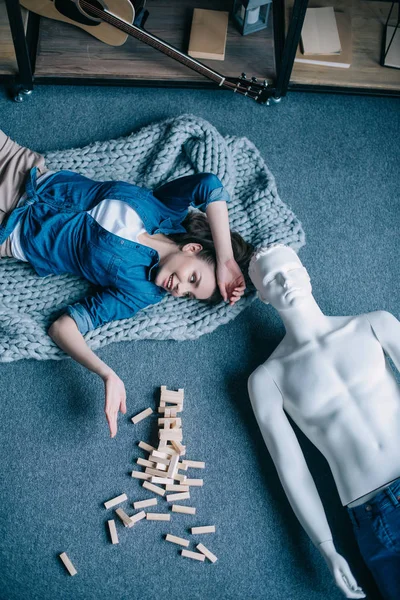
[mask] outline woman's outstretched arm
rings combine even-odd
[[[118,412],[126,413],[126,393],[124,384],[114,371],[95,354],[87,345],[74,320],[69,315],[63,315],[53,323],[48,331],[49,335],[60,348],[75,360],[88,369],[101,377],[105,386],[105,412],[110,431],[111,437],[115,437],[117,430],[117,422]]]

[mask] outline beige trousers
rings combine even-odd
[[[4,132],[0,130],[0,224],[16,206],[24,191],[25,182],[31,168],[37,167],[39,176],[47,171],[45,165],[43,156],[19,145],[11,140]],[[8,237],[4,243],[0,245],[0,258],[12,256],[10,239]]]

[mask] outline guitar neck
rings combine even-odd
[[[211,80],[215,82],[220,86],[224,85],[225,78],[217,72],[209,68],[153,35],[148,33],[136,26],[128,23],[117,17],[105,9],[100,9],[85,0],[79,0],[79,4],[83,10],[88,12],[89,15],[97,17],[115,27],[134,37],[144,43],[158,50]]]

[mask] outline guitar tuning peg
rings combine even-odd
[[[257,77],[252,77],[251,80],[252,82],[256,83],[258,81]]]
[[[246,80],[247,78],[247,76],[245,72],[242,73],[240,78]]]

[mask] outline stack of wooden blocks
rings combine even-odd
[[[189,468],[205,469],[205,462],[184,459],[186,448],[183,443],[182,419],[177,415],[183,412],[184,390],[173,391],[169,390],[165,386],[161,386],[161,395],[158,412],[164,416],[158,418],[159,429],[158,434],[159,442],[157,448],[141,440],[137,445],[148,453],[148,459],[138,458],[136,463],[146,469],[142,471],[132,470],[132,477],[143,481],[143,487],[157,496],[164,497],[168,503],[172,503],[170,512],[147,512],[142,509],[158,505],[158,497],[153,497],[131,503],[135,510],[140,509],[137,513],[130,515],[121,507],[115,509],[115,513],[126,528],[130,528],[143,519],[157,521],[171,521],[171,512],[191,515],[196,515],[196,508],[178,503],[190,499],[190,488],[203,486],[203,479],[193,479],[184,474]],[[199,561],[203,561],[207,558],[212,563],[217,562],[217,557],[206,547],[201,543],[196,545],[197,552],[189,550],[190,540],[173,535],[169,533],[164,536],[166,541],[182,546],[181,555]],[[128,501],[128,496],[124,493],[103,503],[106,509],[110,509]],[[215,524],[189,528],[192,535],[215,533]],[[112,544],[118,544],[119,540],[115,520],[110,518],[107,522]],[[77,572],[65,551],[60,557],[71,576]],[[152,408],[148,408],[130,419],[135,425],[153,413]]]

